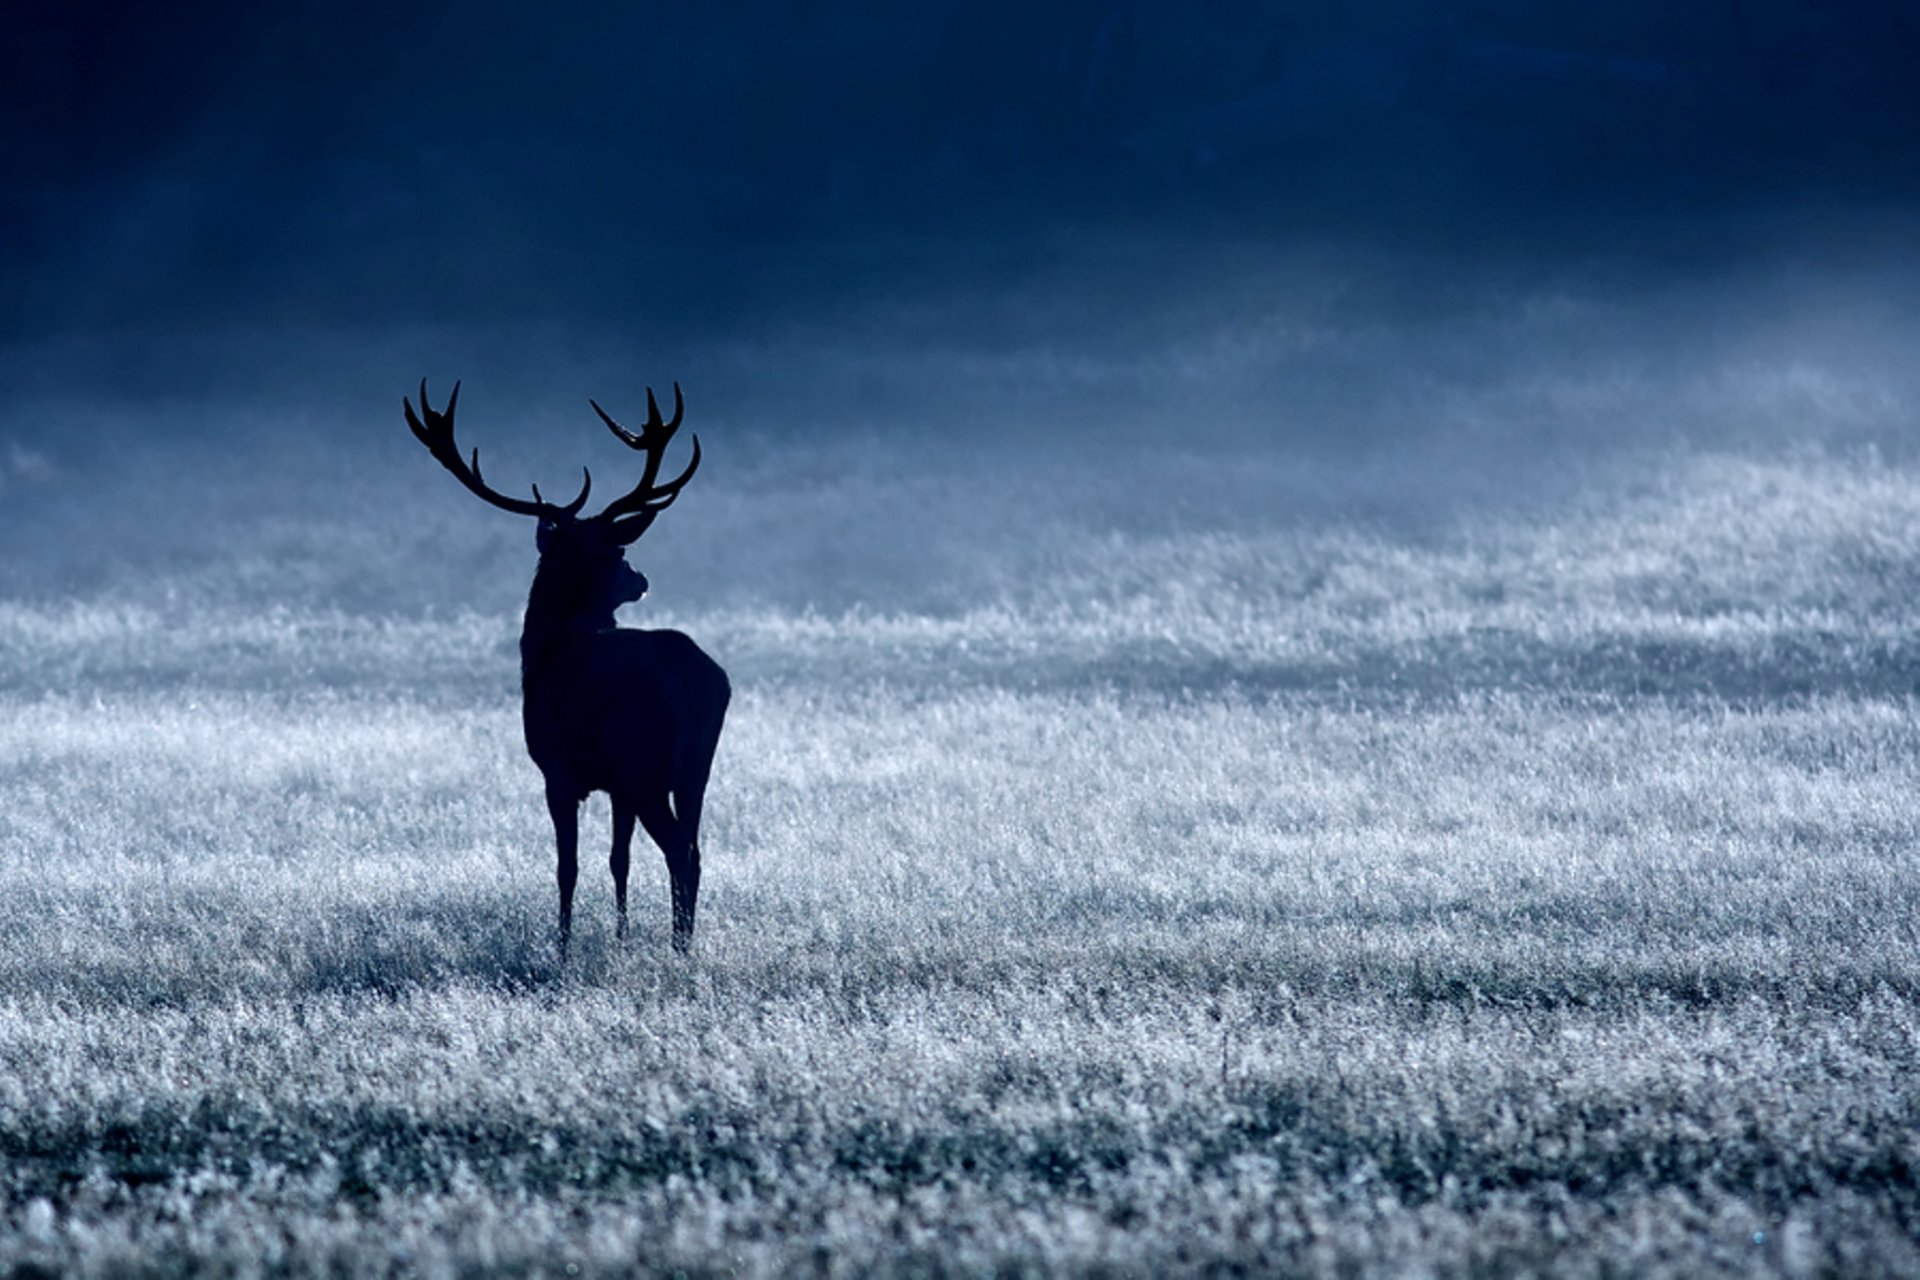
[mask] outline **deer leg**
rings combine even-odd
[[[678,819],[676,832],[681,842],[677,858],[671,850],[668,855],[673,894],[673,946],[683,953],[691,946],[701,874],[701,861],[698,843],[698,832],[703,804],[703,778],[698,786],[674,791],[674,806]]]
[[[696,843],[688,842],[677,859],[669,855],[669,868],[672,881],[673,915],[673,945],[676,951],[684,953],[690,949],[701,873],[699,849]]]
[[[578,800],[549,789],[547,795],[549,811],[555,830],[558,856],[557,879],[559,894],[558,945],[561,958],[565,959],[569,950],[573,896],[577,879]]]
[[[684,824],[676,818],[664,792],[640,804],[637,816],[650,837],[665,855],[672,889],[673,925],[673,946],[684,953],[690,943],[692,927],[692,905],[686,887]],[[696,894],[698,873],[696,861],[694,875]]]
[[[627,933],[627,892],[630,861],[630,843],[636,815],[633,809],[617,800],[613,807],[613,834],[609,865],[613,880],[617,910],[616,937],[624,941]]]

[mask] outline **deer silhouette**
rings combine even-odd
[[[657,483],[664,452],[682,422],[685,404],[676,381],[673,418],[664,421],[651,388],[647,392],[648,419],[638,434],[628,431],[590,399],[595,412],[620,441],[646,456],[639,484],[592,517],[580,517],[593,481],[585,468],[580,494],[564,505],[545,502],[536,484],[531,501],[504,496],[484,483],[477,449],[464,461],[453,435],[458,382],[442,412],[432,409],[422,380],[420,415],[402,398],[407,425],[427,450],[471,492],[499,509],[535,518],[538,557],[520,638],[525,743],[542,776],[558,849],[558,944],[562,959],[568,952],[577,866],[579,805],[595,790],[608,793],[614,818],[611,856],[619,938],[626,936],[629,848],[636,819],[665,856],[671,884],[673,948],[684,953],[691,944],[701,872],[698,836],[705,790],[730,696],[729,680],[721,667],[680,631],[617,628],[614,610],[646,595],[648,580],[626,562],[624,552],[679,495],[702,459],[697,435],[686,470],[670,481]]]

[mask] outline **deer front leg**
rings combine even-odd
[[[578,800],[548,788],[547,799],[550,814],[555,830],[558,858],[557,879],[559,894],[558,947],[561,960],[567,959],[570,941],[572,905],[577,876]]]
[[[613,807],[613,834],[609,865],[613,880],[617,910],[616,937],[623,941],[627,934],[627,891],[630,860],[630,843],[635,821],[635,814],[632,808],[616,801]]]

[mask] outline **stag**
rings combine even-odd
[[[702,458],[696,435],[687,467],[673,480],[657,482],[666,448],[683,420],[684,402],[676,381],[672,419],[664,419],[650,387],[647,393],[648,419],[637,434],[624,428],[590,399],[595,412],[620,441],[646,456],[638,485],[591,517],[580,516],[593,482],[584,467],[581,492],[567,504],[548,503],[533,485],[533,501],[508,497],[486,485],[476,449],[464,460],[453,436],[458,382],[441,412],[432,409],[422,380],[419,412],[403,397],[405,418],[416,439],[471,492],[499,509],[535,518],[538,559],[520,636],[524,733],[527,750],[542,774],[558,850],[558,944],[563,959],[568,952],[577,869],[578,807],[595,790],[609,795],[613,819],[611,858],[619,938],[626,936],[629,848],[636,819],[664,855],[670,877],[673,948],[684,953],[691,944],[701,872],[698,836],[705,790],[731,692],[724,670],[680,631],[617,628],[614,610],[647,594],[648,580],[626,562],[624,548],[638,539],[692,478]]]

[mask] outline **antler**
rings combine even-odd
[[[426,381],[423,377],[420,387],[421,410],[425,418],[424,426],[409,399],[403,397],[404,416],[412,432],[436,459],[475,495],[503,510],[548,520],[575,516],[586,502],[591,485],[591,475],[583,467],[583,488],[575,499],[564,505],[548,503],[541,498],[537,485],[533,486],[534,500],[530,502],[500,494],[485,483],[480,470],[477,447],[471,451],[471,461],[463,460],[455,442],[453,421],[460,385],[457,381],[443,412],[433,410],[428,400]]]
[[[666,448],[683,421],[684,401],[678,381],[673,384],[675,409],[670,421],[664,420],[651,387],[647,391],[648,419],[638,434],[628,431],[611,417],[592,399],[590,405],[613,434],[630,447],[647,454],[641,480],[629,493],[609,505],[593,519],[608,522],[620,543],[630,543],[645,532],[659,512],[671,504],[699,467],[701,455],[697,434],[692,439],[692,457],[686,469],[676,478],[661,485],[656,483]]]

